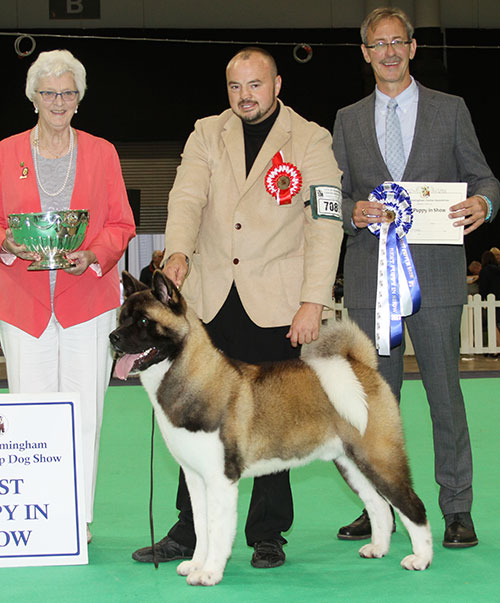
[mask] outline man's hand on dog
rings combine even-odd
[[[173,253],[164,265],[162,270],[167,277],[180,289],[188,271],[188,265],[186,257],[183,253]]]
[[[299,345],[310,343],[318,338],[320,329],[323,306],[320,304],[309,302],[303,302],[294,317],[289,331],[286,336],[290,340],[291,346],[296,347]]]

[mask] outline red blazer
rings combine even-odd
[[[136,235],[132,211],[129,205],[118,156],[113,145],[105,140],[77,130],[78,149],[75,181],[70,207],[74,209],[89,209],[90,219],[85,238],[80,249],[90,249],[95,253],[102,272],[101,277],[90,267],[80,276],[70,275],[59,269],[54,294],[54,312],[61,325],[65,328],[88,320],[118,306],[120,302],[119,279],[117,264],[131,238]],[[48,271],[26,271],[30,262],[18,258],[9,266],[0,261],[0,319],[36,337],[42,334],[50,320],[51,307]],[[41,208],[31,151],[28,131],[0,141],[0,244],[4,242],[9,213],[40,212]],[[23,167],[28,169],[27,178],[21,178]]]

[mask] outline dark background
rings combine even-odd
[[[240,47],[258,40],[275,56],[283,82],[280,98],[299,113],[331,130],[338,109],[359,99],[372,91],[374,82],[370,66],[365,63],[359,50],[359,29],[275,30],[93,30],[25,31],[36,40],[36,48],[30,56],[20,58],[13,48],[17,35],[0,37],[2,88],[0,95],[0,138],[28,129],[36,123],[32,106],[24,94],[26,71],[41,51],[62,48],[70,50],[86,66],[88,91],[73,121],[74,126],[116,142],[166,140],[185,141],[197,118],[222,112],[228,105],[225,87],[225,64]],[[411,66],[412,75],[424,85],[464,97],[470,110],[483,151],[495,175],[500,177],[500,151],[498,147],[498,84],[494,81],[500,48],[484,48],[498,45],[500,30],[454,29],[441,31],[437,28],[417,29],[415,36],[420,47]],[[467,260],[479,259],[482,251],[494,245],[500,247],[500,220],[466,237]],[[313,58],[305,64],[297,62],[292,54],[296,41],[304,41],[313,47]],[[171,42],[165,40],[197,40],[197,43]],[[20,44],[21,50],[31,47],[26,39]],[[234,40],[242,43],[215,43]],[[476,48],[455,48],[458,46],[476,46]]]

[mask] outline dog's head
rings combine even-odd
[[[173,361],[180,352],[189,327],[186,318],[187,307],[185,301],[176,287],[159,269],[153,273],[152,288],[150,289],[127,272],[122,272],[122,281],[125,300],[120,310],[119,325],[109,336],[112,345],[117,354],[117,362],[115,368],[115,376],[125,380],[131,371],[142,371],[166,359]]]

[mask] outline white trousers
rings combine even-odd
[[[0,340],[6,360],[9,393],[80,392],[80,409],[87,523],[92,521],[99,448],[99,439],[102,422],[104,398],[110,377],[113,359],[108,335],[116,327],[116,310],[111,310],[93,319],[65,329],[61,326],[53,315],[46,329],[38,339],[3,321],[0,321]]]

